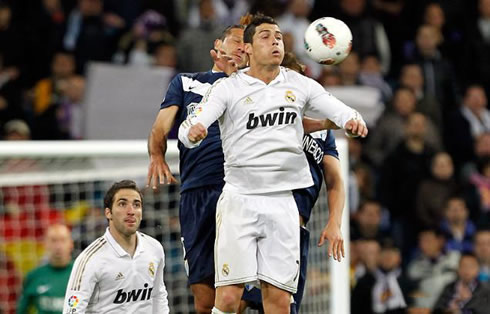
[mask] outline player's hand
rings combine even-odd
[[[197,124],[191,126],[190,130],[189,128],[188,139],[193,143],[195,143],[203,139],[207,136],[207,130],[201,123],[197,123]]]
[[[150,187],[151,184],[152,189],[156,190],[159,184],[168,184],[177,183],[177,181],[171,172],[168,165],[161,154],[150,154],[150,162],[147,177],[146,186]]]
[[[364,122],[364,121],[356,119],[350,119],[345,125],[346,136],[355,137],[361,136],[362,138],[366,137],[368,133],[368,129]]]
[[[339,226],[334,223],[329,222],[323,230],[319,240],[318,245],[320,248],[324,243],[326,239],[329,242],[328,247],[328,256],[331,257],[333,256],[334,260],[341,261],[341,258],[345,257],[344,246],[344,242],[342,234]]]
[[[232,57],[226,55],[225,51],[221,50],[217,51],[215,49],[211,49],[213,50],[210,50],[210,54],[213,59],[214,62],[218,68],[229,76],[230,75],[238,70],[238,64],[234,61]]]

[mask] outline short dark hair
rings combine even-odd
[[[460,257],[459,264],[461,264],[461,262],[463,259],[464,258],[469,258],[474,259],[479,265],[480,263],[477,256],[472,252],[470,251],[464,251],[461,255]]]
[[[244,42],[247,43],[252,43],[253,41],[253,37],[255,33],[256,27],[261,25],[262,24],[271,24],[278,25],[276,21],[271,17],[265,15],[261,13],[256,13],[252,18],[250,22],[245,29],[244,34]]]
[[[134,190],[139,193],[139,194],[142,200],[143,196],[137,185],[134,181],[130,180],[121,180],[123,181],[116,182],[112,185],[106,193],[105,197],[104,198],[104,209],[108,208],[112,210],[112,205],[114,201],[114,197],[117,192],[122,189],[130,189]]]
[[[236,29],[245,29],[246,26],[245,25],[237,24],[233,24],[235,25],[231,25],[227,27],[226,27],[219,38],[220,40],[224,41],[227,36],[230,35],[231,31],[231,30]]]

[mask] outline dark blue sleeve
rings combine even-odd
[[[339,156],[336,145],[334,133],[333,134],[332,130],[328,130],[327,132],[327,136],[324,142],[323,151],[324,149],[324,155],[329,155],[339,159]]]
[[[184,93],[182,84],[182,80],[181,75],[178,75],[174,77],[170,83],[164,99],[162,103],[161,104],[160,109],[162,109],[170,107],[176,105],[180,107],[183,106]]]

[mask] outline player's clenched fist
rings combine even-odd
[[[364,121],[360,119],[350,119],[345,125],[346,136],[355,137],[361,136],[362,137],[366,137],[368,133],[368,130],[366,125]]]
[[[189,141],[193,143],[195,143],[203,139],[207,136],[207,130],[201,123],[197,123],[197,124],[191,126],[189,130],[188,137]]]

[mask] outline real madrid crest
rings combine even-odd
[[[223,276],[225,276],[225,277],[229,275],[229,270],[230,272],[229,265],[225,263],[224,265],[223,263],[222,272]]]
[[[287,92],[286,90],[285,98],[287,102],[291,103],[295,102],[296,98],[296,97],[292,91],[288,90]]]
[[[150,277],[154,277],[155,273],[155,270],[154,263],[152,262],[149,263],[149,269],[148,267],[149,274],[152,276]]]

